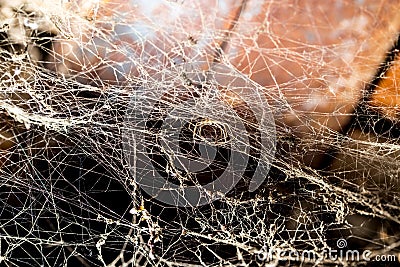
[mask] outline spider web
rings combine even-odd
[[[382,79],[390,79],[389,71],[396,58],[399,20],[396,1],[338,1],[332,4],[315,1],[198,1],[48,1],[1,1],[0,5],[1,27],[0,61],[1,77],[0,176],[0,262],[6,266],[251,266],[300,264],[357,265],[361,262],[336,262],[326,258],[303,261],[283,259],[274,254],[268,261],[260,260],[259,253],[266,248],[276,251],[310,250],[321,256],[324,249],[337,249],[339,238],[347,241],[346,249],[371,250],[373,255],[399,253],[399,132],[396,106],[388,113],[374,95],[383,86]]]

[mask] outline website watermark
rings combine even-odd
[[[263,246],[256,254],[257,261],[263,262],[282,261],[311,262],[323,262],[327,261],[332,262],[369,262],[373,261],[378,262],[396,262],[399,260],[397,254],[376,254],[367,249],[365,250],[349,249],[347,246],[347,240],[342,238],[337,240],[336,244],[336,248],[328,248],[317,251],[318,250],[298,250],[291,248],[268,248],[267,246]]]

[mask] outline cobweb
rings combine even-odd
[[[400,240],[399,167],[399,130],[395,103],[390,103],[387,112],[374,95],[396,57],[399,20],[396,1],[338,1],[333,4],[314,1],[225,0],[195,1],[105,1],[2,1],[0,5],[1,130],[0,135],[0,262],[5,266],[202,266],[355,265],[369,262],[334,260],[322,257],[306,260],[287,259],[275,254],[268,260],[260,259],[260,251],[267,249],[275,251],[314,251],[318,256],[328,249],[338,249],[338,240],[347,241],[345,249],[370,250],[372,255],[397,254]]]

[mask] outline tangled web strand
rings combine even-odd
[[[336,261],[322,256],[325,249],[369,249],[373,255],[398,254],[399,238],[399,155],[397,110],[393,102],[380,98],[382,90],[388,95],[397,93],[395,89],[385,89],[395,81],[399,20],[396,1],[338,1],[333,4],[311,1],[226,0],[220,1],[82,1],[78,0],[47,3],[40,1],[2,1],[0,5],[1,26],[0,43],[1,92],[0,159],[0,262],[8,266],[252,266],[296,264],[357,265],[361,261]],[[303,260],[282,258],[275,254],[267,261],[258,255],[265,248],[275,251],[313,251],[318,257]]]

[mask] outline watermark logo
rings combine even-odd
[[[347,243],[346,239],[340,238],[342,239],[338,239],[337,242],[337,247],[340,249],[347,247]]]
[[[333,262],[368,262],[372,261],[389,262],[393,262],[397,261],[397,255],[376,255],[370,250],[354,250],[347,248],[347,240],[343,238],[337,240],[336,244],[337,248],[333,248],[318,250],[297,250],[293,248],[268,248],[267,246],[263,246],[256,254],[257,261],[266,262],[288,261],[305,262],[322,262],[326,261]]]
[[[213,64],[212,69],[204,70],[204,65],[182,65],[167,69],[148,79],[146,84],[134,92],[124,120],[124,152],[128,161],[130,170],[137,184],[150,196],[166,204],[176,206],[202,206],[221,198],[232,189],[242,179],[248,180],[248,191],[254,191],[259,187],[267,176],[275,153],[276,137],[274,118],[264,94],[259,86],[233,69],[221,64]]]

